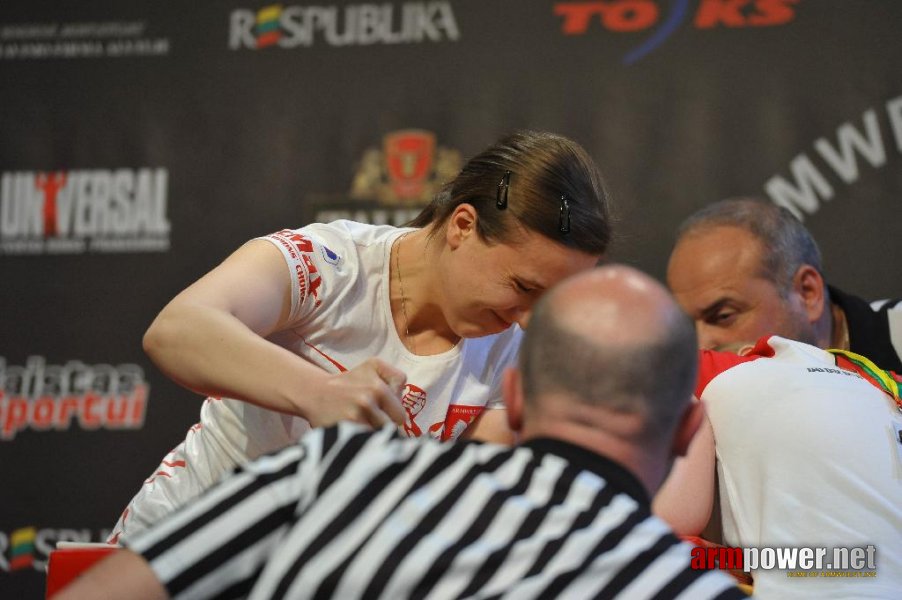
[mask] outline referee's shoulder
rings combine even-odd
[[[348,447],[355,447],[362,450],[367,457],[374,458],[374,453],[382,453],[387,456],[396,452],[408,454],[412,452],[432,454],[444,454],[450,452],[456,455],[465,455],[476,461],[504,453],[512,453],[518,451],[518,446],[508,446],[473,440],[462,439],[450,441],[440,441],[428,435],[417,437],[409,437],[393,424],[388,424],[376,430],[354,422],[344,421],[333,426],[311,431],[302,440],[302,444],[308,437],[310,443],[317,447],[317,453],[323,458],[341,451],[348,452]]]

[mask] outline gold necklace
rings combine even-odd
[[[409,319],[407,311],[407,299],[404,291],[400,265],[400,250],[402,240],[411,232],[407,231],[398,238],[397,245],[395,249],[395,264],[401,297],[402,311],[404,318],[405,333],[407,345],[412,352],[416,355],[416,347],[414,342],[409,333]]]

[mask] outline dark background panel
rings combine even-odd
[[[386,134],[415,128],[434,133],[438,148],[468,157],[513,128],[531,128],[557,131],[580,141],[599,163],[615,199],[618,226],[610,257],[663,277],[676,223],[703,205],[731,195],[766,195],[766,183],[777,175],[794,184],[793,161],[806,156],[833,190],[804,220],[821,244],[829,280],[868,299],[900,295],[895,263],[902,252],[897,209],[902,190],[902,123],[890,121],[886,102],[902,97],[902,4],[888,0],[806,0],[782,2],[792,17],[780,26],[751,25],[767,3],[748,0],[737,24],[699,28],[694,17],[705,3],[697,0],[646,0],[658,16],[648,28],[623,32],[595,17],[579,35],[565,35],[556,2],[387,2],[393,8],[450,11],[458,36],[417,43],[332,46],[318,33],[309,47],[229,48],[233,10],[259,11],[267,2],[43,2],[8,0],[0,4],[0,48],[14,41],[3,37],[3,27],[25,24],[139,22],[142,40],[166,42],[167,52],[155,55],[19,59],[0,58],[0,173],[165,168],[169,248],[164,251],[19,255],[0,252],[0,354],[9,368],[37,356],[54,366],[77,360],[89,365],[138,365],[149,388],[144,427],[128,430],[24,430],[0,447],[0,593],[2,597],[40,598],[43,579],[38,567],[9,570],[12,534],[34,528],[36,545],[29,556],[39,564],[49,543],[67,535],[98,540],[156,464],[196,420],[201,399],[163,377],[140,349],[143,332],[165,302],[251,237],[306,223],[324,209],[391,210],[412,201],[350,198],[368,152],[381,150]],[[856,154],[857,178],[844,182],[814,147],[818,139],[837,147],[840,127],[851,126],[863,135],[868,111],[874,111],[885,155],[878,167]],[[283,4],[283,9],[362,10],[363,1]],[[660,35],[682,10],[669,35]]]

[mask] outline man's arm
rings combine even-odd
[[[715,493],[715,453],[713,429],[706,415],[704,421],[690,445],[686,456],[676,459],[669,475],[653,500],[652,507],[654,513],[670,524],[678,535],[698,535],[704,529],[711,517]]]
[[[128,550],[122,549],[114,552],[54,596],[53,600],[108,600],[127,598],[134,600],[164,600],[170,597],[166,590],[143,557]]]

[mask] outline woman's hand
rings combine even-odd
[[[404,373],[378,358],[371,358],[358,366],[343,373],[328,376],[314,393],[306,394],[299,411],[308,419],[313,427],[329,426],[343,420],[348,420],[378,428],[391,421],[399,425],[404,423],[405,413],[401,403],[401,395],[407,378]]]

